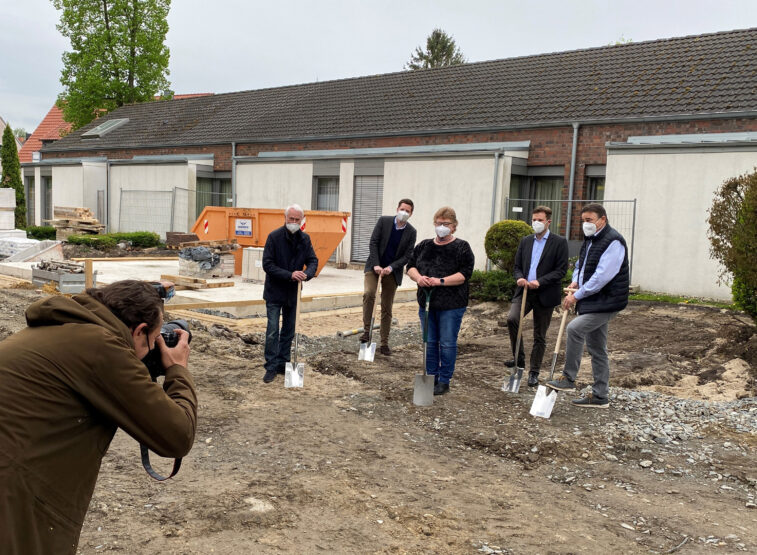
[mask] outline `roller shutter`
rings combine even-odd
[[[352,223],[352,248],[351,259],[356,262],[364,262],[368,259],[370,238],[377,221],[381,214],[383,199],[383,176],[355,176],[355,187]]]

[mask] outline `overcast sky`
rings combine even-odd
[[[399,71],[436,26],[451,34],[470,62],[608,45],[622,38],[638,41],[747,28],[757,26],[757,0],[748,0],[386,0],[267,0],[173,0],[169,17],[170,79],[175,93],[228,92]],[[62,90],[60,83],[61,54],[70,46],[55,28],[59,15],[49,0],[0,0],[4,8],[0,17],[0,116],[14,126],[32,133]]]

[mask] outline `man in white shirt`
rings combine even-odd
[[[576,263],[570,288],[577,289],[563,300],[563,308],[567,310],[576,304],[578,315],[567,327],[566,357],[562,377],[546,384],[554,390],[567,391],[575,389],[575,383],[585,343],[591,357],[594,382],[591,394],[581,399],[573,400],[573,404],[581,407],[604,408],[609,407],[609,359],[607,351],[607,334],[610,320],[627,306],[630,280],[627,245],[623,236],[609,225],[604,207],[596,202],[583,207],[581,215],[585,240]]]

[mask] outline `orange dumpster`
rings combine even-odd
[[[225,240],[230,241],[234,238],[241,247],[263,247],[270,232],[284,224],[283,209],[270,209],[206,206],[191,229],[203,241]],[[319,263],[316,275],[319,274],[346,234],[349,212],[316,211],[306,211],[303,229],[310,237]],[[235,275],[242,275],[242,249],[236,249],[235,253]]]

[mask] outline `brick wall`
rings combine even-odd
[[[569,180],[573,130],[571,125],[562,127],[525,129],[497,132],[451,133],[415,136],[322,140],[293,142],[237,144],[237,156],[255,156],[261,151],[321,150],[431,145],[466,143],[518,141],[531,141],[528,160],[528,166],[564,166],[565,190],[566,196]],[[610,142],[624,142],[629,136],[646,135],[710,133],[726,132],[757,131],[757,117],[673,122],[648,122],[582,126],[579,130],[575,184],[575,196],[580,199],[585,187],[584,169],[586,165],[606,165],[606,154],[605,143]],[[98,156],[113,159],[129,159],[136,155],[164,155],[198,153],[214,155],[214,170],[219,171],[231,171],[231,143],[224,145],[129,149],[43,153],[43,159],[91,157]]]

